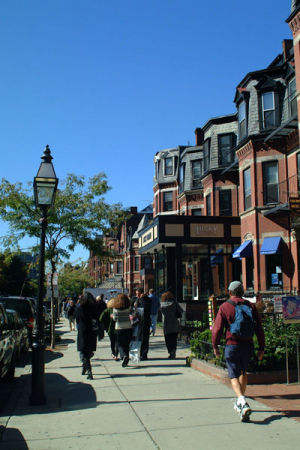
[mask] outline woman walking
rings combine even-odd
[[[171,359],[176,359],[177,339],[178,334],[179,330],[179,324],[178,319],[182,314],[182,310],[171,291],[167,291],[161,295],[161,308],[163,321],[164,333],[165,341],[169,355],[168,358]]]
[[[107,307],[109,308],[113,308],[112,318],[114,319],[115,323],[115,329],[117,337],[117,342],[121,359],[122,357],[122,367],[127,367],[129,360],[129,346],[132,334],[132,326],[129,315],[130,315],[130,308],[131,304],[129,299],[127,295],[123,294],[119,294],[113,299],[108,302]]]
[[[76,320],[78,325],[77,348],[80,353],[80,357],[82,362],[82,373],[84,376],[87,372],[87,379],[93,379],[90,359],[95,354],[93,353],[96,349],[98,324],[97,319],[96,301],[94,297],[90,292],[86,292],[80,297],[79,304],[76,308]]]

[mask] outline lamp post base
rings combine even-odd
[[[42,405],[46,404],[45,388],[44,371],[44,353],[45,347],[44,343],[37,342],[33,342],[32,349],[32,392],[30,398],[30,405]]]

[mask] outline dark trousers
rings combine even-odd
[[[149,341],[150,331],[151,321],[150,317],[144,321],[142,330],[141,349],[141,356],[142,358],[147,357],[148,352],[149,348]]]
[[[132,328],[128,329],[116,330],[117,340],[120,356],[123,360],[124,356],[129,357],[129,346],[132,335]]]
[[[118,352],[118,348],[117,337],[115,333],[112,333],[109,335],[111,347],[111,351],[114,356],[118,356],[119,350]]]
[[[177,332],[175,333],[164,334],[166,346],[169,354],[174,353],[176,353],[177,343],[177,338],[178,334]]]

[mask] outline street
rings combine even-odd
[[[22,374],[14,382],[14,389],[5,405],[1,407],[1,450],[47,450],[84,449],[95,450],[140,448],[169,450],[178,449],[254,449],[259,450],[294,449],[299,446],[299,422],[253,400],[249,399],[253,412],[250,423],[241,423],[232,406],[232,390],[225,385],[186,366],[185,357],[190,352],[186,344],[180,343],[175,361],[168,361],[163,336],[150,337],[149,361],[144,361],[137,367],[129,365],[126,369],[111,358],[108,336],[101,341],[92,362],[94,380],[89,381],[81,373],[81,366],[76,348],[76,332],[69,332],[65,322],[61,321],[57,327],[62,339],[55,351],[46,351],[46,388],[47,406],[33,407],[28,403],[31,387],[30,364],[18,369]],[[3,400],[3,385],[1,385],[0,401]]]

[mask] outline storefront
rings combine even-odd
[[[209,295],[214,294],[218,296],[225,294],[228,284],[234,279],[241,279],[241,263],[240,258],[233,258],[233,253],[240,244],[240,219],[236,217],[167,216],[157,216],[154,221],[139,232],[139,254],[150,254],[154,255],[155,279],[155,289],[160,293],[168,289],[172,290],[179,301],[200,300],[207,300]]]

